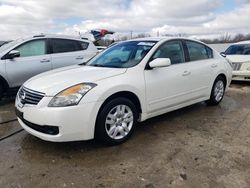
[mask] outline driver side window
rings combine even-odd
[[[160,47],[153,56],[152,60],[153,59],[160,58],[169,58],[171,60],[171,64],[175,64],[184,63],[185,61],[184,51],[182,46],[182,42],[180,41],[169,41],[171,42],[167,42],[161,46]]]
[[[34,41],[30,41],[21,45],[14,50],[16,50],[20,52],[20,57],[27,57],[34,56],[45,55],[46,53],[46,44],[45,40],[32,40]]]

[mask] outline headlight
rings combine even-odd
[[[83,84],[79,84],[66,89],[57,94],[50,102],[48,106],[51,107],[61,107],[77,105],[85,94],[97,85],[93,83],[81,83]]]

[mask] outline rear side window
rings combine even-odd
[[[190,59],[190,61],[194,61],[208,59],[213,57],[212,50],[204,45],[196,42],[190,41],[186,41],[186,44],[187,46]]]
[[[61,53],[70,52],[79,51],[83,50],[83,48],[79,42],[79,41],[74,40],[62,39],[52,39],[52,47],[53,53]]]
[[[160,58],[169,58],[171,60],[171,64],[177,64],[185,62],[184,49],[183,51],[182,42],[180,41],[169,41],[171,42],[167,42],[161,46],[159,48],[153,56],[153,59]]]
[[[27,42],[21,45],[14,50],[16,50],[20,52],[20,57],[27,57],[34,56],[45,55],[46,53],[46,44],[45,40],[33,40],[28,42]]]
[[[79,42],[81,49],[82,50],[86,50],[88,48],[89,44],[90,43],[86,42],[79,41]]]

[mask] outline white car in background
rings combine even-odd
[[[25,81],[34,76],[40,73],[62,67],[72,65],[78,64],[86,62],[91,58],[97,54],[97,49],[94,45],[93,42],[76,37],[57,35],[38,35],[30,38],[24,39],[20,39],[7,43],[0,47],[0,99],[3,94],[7,90],[21,86]]]
[[[158,115],[184,107],[202,101],[215,105],[219,104],[223,98],[225,90],[231,82],[232,68],[226,59],[203,43],[197,41],[181,38],[143,38],[119,43],[107,49],[89,61],[86,66],[80,65],[67,67],[38,75],[25,82],[18,92],[16,99],[16,113],[20,124],[29,133],[45,140],[59,142],[91,139],[96,138],[111,144],[118,144],[127,140],[132,133],[137,123]]]
[[[225,52],[226,58],[231,61],[233,69],[233,75],[232,79],[234,80],[243,81],[250,81],[250,41],[244,41],[242,42],[236,43],[230,46]]]

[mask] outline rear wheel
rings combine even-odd
[[[120,144],[128,140],[128,139],[131,135],[133,132],[135,125],[137,122],[138,118],[138,114],[137,110],[135,106],[129,99],[121,97],[114,99],[106,103],[102,109],[100,111],[98,115],[96,126],[96,135],[95,135],[97,139],[105,142],[106,143],[111,145]]]
[[[224,96],[226,84],[225,86],[225,80],[222,76],[218,76],[220,77],[217,77],[215,81],[211,92],[210,99],[207,101],[206,102],[211,105],[218,105],[222,100]]]

